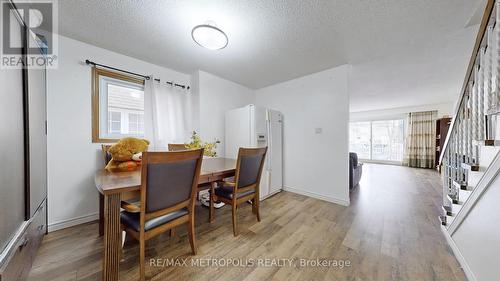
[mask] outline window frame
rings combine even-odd
[[[134,83],[140,85],[144,87],[145,83],[145,79],[116,72],[100,68],[94,67],[92,69],[92,143],[113,143],[118,141],[118,138],[113,138],[101,137],[100,132],[100,99],[101,101],[100,92],[100,78],[102,76],[130,83]]]

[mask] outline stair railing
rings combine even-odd
[[[485,145],[494,144],[496,123],[496,119],[500,112],[500,25],[496,27],[495,22],[500,22],[500,0],[488,0],[486,6],[462,87],[459,101],[443,146],[440,154],[439,163],[443,178],[443,209],[445,214],[441,218],[442,224],[449,226],[451,222],[446,219],[452,217],[460,210],[453,206],[463,204],[465,199],[461,198],[461,190],[467,190],[469,173],[479,171],[479,145]]]

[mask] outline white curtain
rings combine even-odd
[[[168,143],[184,143],[189,135],[191,130],[190,118],[191,112],[190,94],[178,87],[169,86],[164,82],[158,82],[152,78],[145,81],[145,130],[146,138],[151,142],[149,150],[154,151],[166,151],[168,148]]]
[[[436,146],[436,127],[437,111],[428,111],[424,112],[414,112],[408,114],[407,123],[406,143],[405,148],[405,155],[403,163],[405,166],[424,168],[435,168]]]

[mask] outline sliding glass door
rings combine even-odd
[[[357,122],[355,123],[350,123],[350,151],[358,153],[358,158],[365,159],[371,159],[371,126],[370,122]]]
[[[404,119],[395,119],[393,120],[354,122],[350,122],[350,151],[357,153],[360,159],[371,160],[394,162],[400,162],[403,160],[404,142]]]

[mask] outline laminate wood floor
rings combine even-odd
[[[191,257],[185,227],[178,227],[176,236],[161,235],[147,242],[146,260],[154,261],[154,266],[146,265],[146,278],[154,280],[380,280],[466,280],[464,274],[442,235],[438,219],[442,196],[440,179],[436,171],[385,165],[365,164],[361,184],[351,195],[351,206],[345,207],[288,192],[282,192],[262,202],[261,209],[262,222],[258,223],[252,214],[250,204],[238,210],[240,236],[234,238],[232,232],[230,206],[216,210],[216,220],[214,224],[207,223],[208,209],[198,206],[196,234],[199,254]],[[53,232],[45,236],[29,277],[29,281],[100,280],[102,239],[98,235],[98,224],[94,222]],[[138,280],[138,243],[127,239],[124,250],[124,259],[120,265],[120,280]],[[317,260],[330,262],[329,266],[313,266],[318,264]],[[309,261],[307,267],[299,263]],[[282,259],[293,259],[290,263]]]

